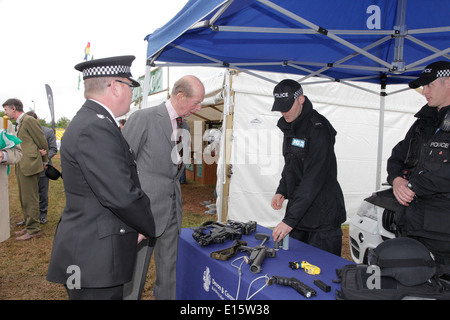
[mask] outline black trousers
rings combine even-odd
[[[320,231],[304,231],[296,229],[292,230],[290,234],[290,237],[331,253],[338,256],[341,256],[342,246],[342,230],[340,227],[332,230]]]
[[[123,284],[118,286],[111,287],[105,288],[87,288],[73,289],[69,289],[65,286],[68,296],[69,300],[122,300],[123,296]]]

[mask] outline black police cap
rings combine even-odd
[[[100,77],[120,77],[129,79],[134,87],[138,87],[141,85],[137,81],[132,78],[131,69],[131,65],[135,58],[135,56],[130,55],[126,56],[121,56],[98,59],[91,60],[85,61],[76,65],[75,69],[83,73],[83,80],[91,78]]]

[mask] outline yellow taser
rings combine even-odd
[[[302,261],[301,264],[301,268],[303,268],[307,274],[316,275],[320,274],[320,268],[305,261]]]

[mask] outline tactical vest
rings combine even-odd
[[[447,112],[441,125],[431,137],[432,138],[425,137],[424,130],[424,121],[420,119],[416,128],[414,138],[410,140],[410,144],[405,162],[406,169],[403,173],[405,178],[408,179],[413,175],[417,174],[421,174],[427,171],[431,171],[438,170],[440,166],[450,161],[450,111]]]

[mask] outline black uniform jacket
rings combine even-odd
[[[433,239],[450,241],[450,119],[450,106],[444,107],[438,113],[437,108],[426,105],[414,116],[418,118],[406,134],[405,139],[401,141],[393,148],[391,156],[388,160],[387,166],[388,176],[387,180],[392,185],[394,179],[399,176],[404,177],[409,181],[411,189],[415,192],[416,196],[411,204],[404,208],[404,216],[398,222],[404,229],[407,235],[419,236]]]
[[[87,288],[110,287],[131,281],[136,252],[138,232],[153,237],[155,228],[149,200],[140,187],[133,153],[114,120],[107,110],[93,100],[87,100],[71,122],[64,134],[61,149],[61,161],[66,197],[66,205],[56,230],[48,272],[47,279],[52,282],[65,283],[72,274],[73,266],[79,267],[80,273],[81,287]]]
[[[309,100],[306,96],[302,111],[298,118],[291,123],[287,123],[283,117],[278,121],[278,126],[284,134],[283,151],[285,162],[279,186],[276,193],[282,194],[289,201],[283,221],[292,228],[308,231],[319,231],[333,229],[340,226],[346,219],[346,215],[343,194],[337,179],[337,167],[334,147],[336,132],[327,119],[314,110]]]

